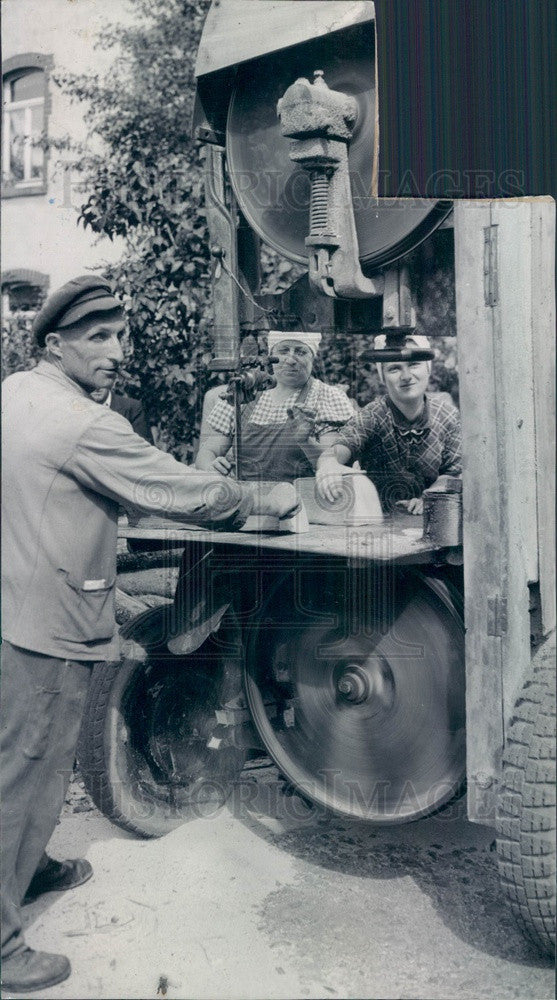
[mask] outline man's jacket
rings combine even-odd
[[[42,360],[35,369],[10,376],[3,382],[2,459],[2,537],[3,637],[14,645],[56,657],[83,660],[109,659],[118,655],[114,613],[118,505],[210,527],[239,527],[251,511],[252,500],[236,482],[186,467],[135,434],[127,420],[109,408],[93,402],[82,389],[51,363]]]
[[[129,421],[134,431],[152,444],[151,433],[146,421],[144,411],[141,402],[125,394],[121,393],[111,392],[110,397],[110,406],[115,412],[119,413]]]

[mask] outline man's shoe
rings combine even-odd
[[[69,960],[62,955],[36,951],[26,948],[2,960],[2,970],[1,979],[3,990],[18,993],[26,993],[51,987],[67,979],[71,972],[71,966]]]
[[[89,880],[93,874],[93,869],[89,862],[84,859],[67,860],[62,862],[49,858],[47,864],[33,876],[21,905],[27,905],[44,893],[52,891],[64,891],[78,886]]]

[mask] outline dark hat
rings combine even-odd
[[[52,331],[69,327],[87,315],[122,308],[121,303],[113,296],[112,287],[108,281],[95,275],[83,275],[69,281],[51,295],[46,301],[36,316],[33,325],[33,332],[36,340],[40,347],[44,347],[46,335]]]

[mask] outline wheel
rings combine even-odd
[[[78,750],[78,759],[86,787],[98,808],[110,819],[126,829],[145,837],[161,836],[194,816],[213,811],[224,802],[243,765],[244,753],[229,745],[215,751],[207,746],[217,722],[215,712],[230,695],[230,666],[211,639],[191,657],[173,657],[157,642],[160,632],[160,616],[164,609],[156,609],[141,616],[128,627],[128,636],[135,633],[136,645],[131,645],[132,655],[125,655],[118,663],[103,663],[95,667],[85,708]]]
[[[247,643],[246,691],[254,722],[269,753],[287,779],[307,797],[340,813],[378,823],[403,823],[436,811],[462,788],[465,774],[464,632],[458,596],[439,580],[413,574],[397,575],[389,587],[380,575],[364,570],[285,575],[277,583]]]
[[[555,836],[556,826],[555,803],[555,659],[554,649],[545,648],[537,654],[529,677],[516,704],[507,739],[504,758],[502,784],[498,805],[497,830],[497,847],[501,884],[519,926],[544,952],[555,955]]]

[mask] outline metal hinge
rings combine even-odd
[[[484,294],[485,304],[489,306],[494,306],[498,301],[498,276],[497,253],[497,225],[491,225],[484,228]]]
[[[487,634],[493,636],[500,636],[506,633],[508,625],[507,608],[507,598],[502,598],[499,594],[487,599]]]

